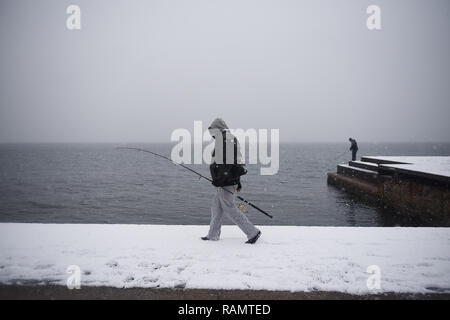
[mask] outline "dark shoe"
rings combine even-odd
[[[252,238],[245,242],[247,244],[252,244],[256,243],[257,239],[258,240],[262,233],[260,232],[262,231],[258,231],[258,233]]]
[[[206,241],[209,240],[210,240],[206,235],[205,237],[201,237],[201,239]]]

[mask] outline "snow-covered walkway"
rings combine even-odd
[[[262,226],[263,235],[256,245],[245,245],[243,234],[234,226],[223,227],[221,242],[200,241],[199,237],[207,233],[207,226],[124,225],[52,224],[0,224],[0,283],[55,283],[65,285],[68,276],[66,272],[69,265],[78,265],[81,269],[81,286],[205,288],[286,290],[297,291],[337,291],[360,294],[387,292],[450,292],[450,228],[379,228]],[[372,265],[378,266],[381,273],[381,290],[370,291],[367,286],[367,268]]]

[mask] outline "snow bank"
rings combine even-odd
[[[68,276],[66,272],[68,265],[77,265],[82,269],[81,286],[147,287],[288,290],[293,291],[337,291],[360,294],[386,292],[450,292],[450,228],[376,228],[261,226],[263,235],[257,245],[245,245],[243,234],[235,226],[224,226],[221,240],[217,242],[202,241],[198,238],[207,233],[207,226],[124,225],[0,224],[0,282],[8,284],[35,283],[55,283],[65,285]],[[378,265],[381,271],[381,290],[368,290],[366,283],[369,275],[366,271],[369,265]]]

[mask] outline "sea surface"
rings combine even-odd
[[[73,223],[169,224],[209,224],[210,206],[215,189],[210,183],[183,169],[155,156],[131,150],[119,150],[115,147],[125,144],[0,144],[0,222]],[[280,145],[280,166],[278,174],[271,176],[260,176],[260,165],[247,165],[249,173],[242,178],[243,189],[241,195],[273,215],[275,219],[270,219],[252,208],[248,208],[247,216],[256,224],[269,225],[334,226],[426,226],[434,223],[425,221],[413,221],[400,216],[390,209],[376,206],[353,197],[327,184],[327,172],[335,172],[337,164],[350,160],[349,143],[285,143]],[[450,155],[450,143],[360,143],[358,157],[362,155],[421,156]],[[173,144],[128,144],[125,146],[145,148],[169,156]],[[208,165],[189,165],[193,169],[209,177]]]

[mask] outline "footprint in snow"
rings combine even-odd
[[[158,270],[162,268],[166,268],[170,265],[166,264],[163,265],[159,264],[153,264],[152,267],[153,267],[153,271]]]
[[[106,265],[107,266],[111,268],[115,268],[118,267],[119,263],[118,265],[118,262],[114,261],[109,261],[111,262],[107,262]]]
[[[138,265],[139,268],[148,268],[149,266],[149,264],[145,262],[140,262]]]
[[[186,282],[181,282],[177,284],[173,287],[176,289],[185,289],[186,286]]]
[[[142,280],[144,283],[154,283],[158,282],[159,278],[155,277],[143,277]]]

